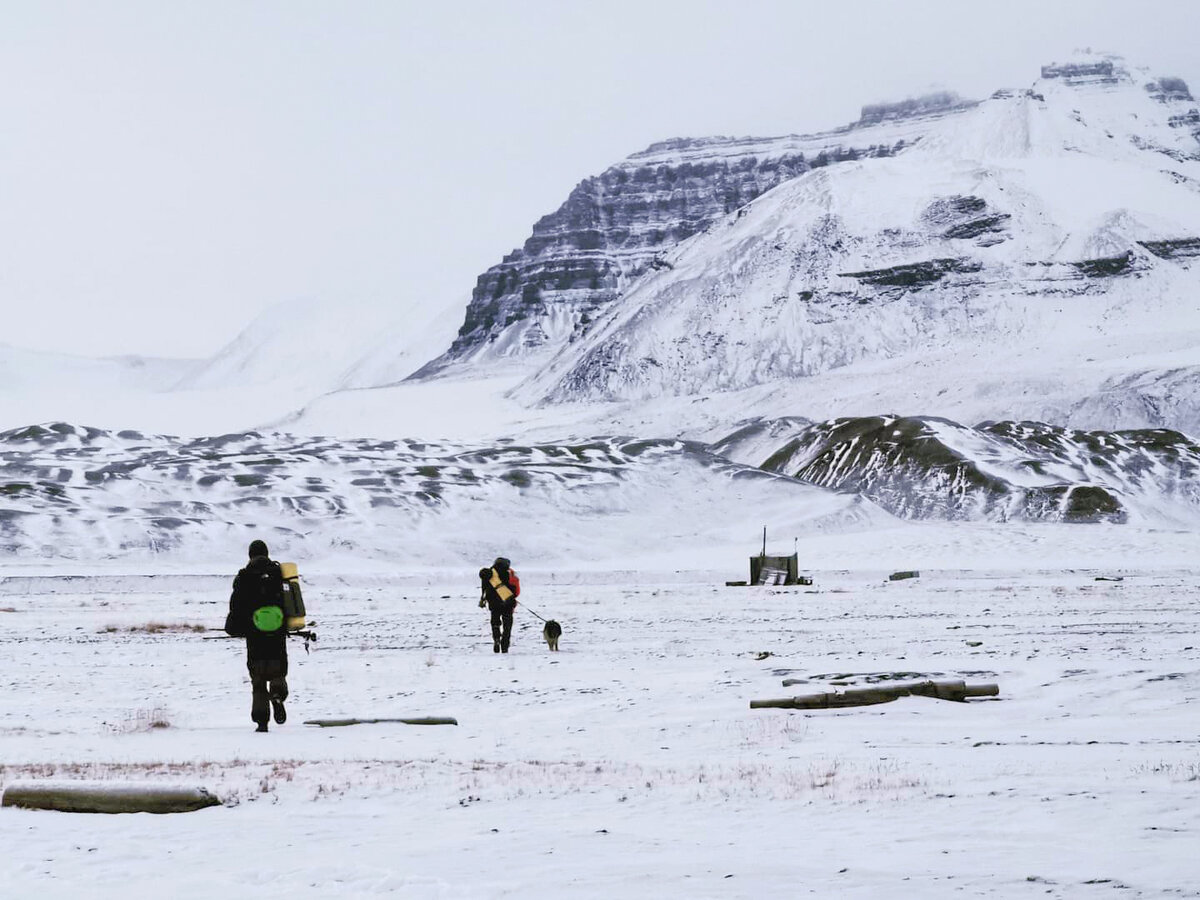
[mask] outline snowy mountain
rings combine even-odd
[[[974,104],[945,92],[913,100],[864,106],[859,122],[828,132],[770,138],[683,138],[660,142],[581,182],[558,210],[537,222],[527,243],[480,276],[456,339],[447,351],[420,370],[418,378],[446,370],[501,359],[532,366],[545,360],[551,353],[586,333],[592,322],[642,275],[664,267],[663,255],[689,237],[771,189],[803,173],[860,157],[887,157],[920,140],[941,118],[954,118]]]
[[[999,92],[986,102],[935,121],[917,144],[892,157],[866,158],[812,171],[785,182],[662,257],[662,266],[639,281],[579,340],[568,346],[517,391],[525,401],[645,400],[666,395],[704,396],[774,384],[803,402],[807,379],[862,364],[871,370],[859,408],[876,398],[878,412],[898,381],[910,381],[918,366],[930,395],[921,413],[953,414],[936,397],[986,394],[990,407],[980,418],[1047,417],[1068,407],[1077,424],[1100,429],[1121,425],[1109,413],[1116,408],[1139,407],[1149,424],[1199,429],[1195,399],[1200,393],[1200,312],[1195,301],[1200,285],[1200,115],[1181,81],[1149,77],[1104,58],[1087,64],[1047,68],[1031,90]],[[1065,393],[1027,397],[1029,384],[1065,369],[1082,371]],[[1172,384],[1173,409],[1154,414],[1163,381]],[[811,413],[801,404],[775,412]]]
[[[117,433],[61,423],[0,432],[0,553],[26,558],[143,559],[161,553],[182,561],[239,557],[251,535],[279,541],[294,555],[315,558],[344,554],[404,562],[408,567],[466,564],[504,552],[548,564],[570,561],[576,567],[617,560],[658,562],[732,546],[739,558],[767,520],[793,535],[882,524],[892,519],[872,504],[714,456],[702,445],[678,441],[601,438],[570,444],[523,444],[507,441],[482,446],[413,440],[337,440],[251,432],[190,440],[126,431]]]

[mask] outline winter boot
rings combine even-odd
[[[268,725],[265,721],[257,724],[256,732],[268,732]]]
[[[273,712],[274,720],[277,724],[285,724],[287,717],[283,700],[272,699],[271,704]]]

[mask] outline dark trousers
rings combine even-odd
[[[500,609],[491,609],[491,625],[494,644],[498,643],[503,651],[507,651],[510,641],[513,619],[513,612]]]
[[[286,680],[287,668],[287,660],[268,659],[248,661],[248,667],[252,688],[252,720],[259,725],[266,724],[270,717],[269,701],[273,700],[282,702],[288,698],[288,688]]]

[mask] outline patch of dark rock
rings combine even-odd
[[[1145,89],[1153,99],[1163,102],[1174,100],[1191,102],[1193,98],[1187,84],[1183,79],[1175,77],[1161,77],[1146,84]]]
[[[922,219],[932,225],[943,225],[969,218],[977,217],[988,209],[985,199],[971,195],[956,195],[936,199],[930,203],[922,213]]]
[[[1125,522],[1127,515],[1120,500],[1104,488],[1096,485],[1075,485],[1066,490],[1066,501],[1063,513],[1063,521],[1072,523]]]
[[[256,487],[261,486],[267,483],[268,477],[264,474],[250,473],[234,474],[233,479],[236,484],[242,487]]]
[[[519,488],[526,488],[531,486],[532,480],[530,476],[525,470],[515,469],[501,475],[500,479]]]
[[[1011,218],[1010,214],[1002,213],[992,215],[986,216],[956,225],[948,229],[943,233],[943,237],[949,239],[971,239],[987,234],[1005,231],[1007,221]]]
[[[203,487],[208,487],[222,480],[223,476],[218,474],[210,474],[199,477],[196,481],[197,485]]]
[[[1168,119],[1169,126],[1173,128],[1180,128],[1200,125],[1200,110],[1192,109],[1186,113],[1172,116]]]
[[[860,127],[878,124],[882,122],[903,119],[966,108],[976,105],[974,101],[967,101],[950,91],[940,91],[896,102],[870,104],[862,106],[860,118],[854,127]]]
[[[1130,250],[1119,256],[1074,262],[1069,264],[1082,274],[1088,277],[1110,277],[1124,274],[1132,268],[1134,257]]]
[[[1183,238],[1154,241],[1141,241],[1140,244],[1157,257],[1165,259],[1200,257],[1200,237]]]
[[[35,441],[41,443],[49,443],[57,440],[56,435],[44,426],[34,425],[12,430],[0,434],[0,438],[6,442],[11,441]]]
[[[907,264],[882,269],[843,273],[838,274],[844,277],[852,277],[872,286],[889,287],[919,288],[939,281],[947,275],[953,273],[979,272],[982,268],[982,264],[972,260],[949,258],[942,258],[919,263]]]
[[[1041,78],[1046,79],[1061,79],[1069,81],[1080,80],[1105,83],[1116,82],[1113,62],[1106,60],[1096,62],[1055,65],[1049,65],[1041,67]]]

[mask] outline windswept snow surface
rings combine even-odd
[[[0,787],[25,778],[202,785],[215,791],[227,805],[178,816],[90,816],[0,808],[0,881],[7,896],[125,898],[168,889],[172,897],[630,897],[1029,897],[1200,897],[1200,746],[1195,727],[1200,675],[1198,591],[1195,538],[1115,528],[994,529],[903,526],[882,538],[807,540],[801,550],[816,584],[806,588],[725,588],[720,579],[743,574],[745,555],[709,557],[723,571],[647,574],[526,569],[512,653],[493,655],[472,570],[407,576],[301,567],[320,639],[309,656],[292,645],[288,724],[254,735],[241,643],[160,626],[220,626],[227,600],[229,575],[11,577],[0,580],[0,641],[8,665],[0,718]],[[1000,698],[961,704],[912,697],[876,707],[805,712],[747,708],[750,700],[929,678],[998,683]],[[371,725],[322,730],[302,725],[310,717],[453,715],[458,727]],[[562,653],[547,652],[532,610],[563,622]],[[884,565],[922,566],[919,579],[889,584]],[[949,568],[928,568],[958,540]]]
[[[0,429],[49,420],[103,420],[122,421],[131,416],[136,403],[130,399],[154,396],[168,389],[201,363],[197,360],[175,360],[133,356],[92,358],[27,350],[0,344]]]

